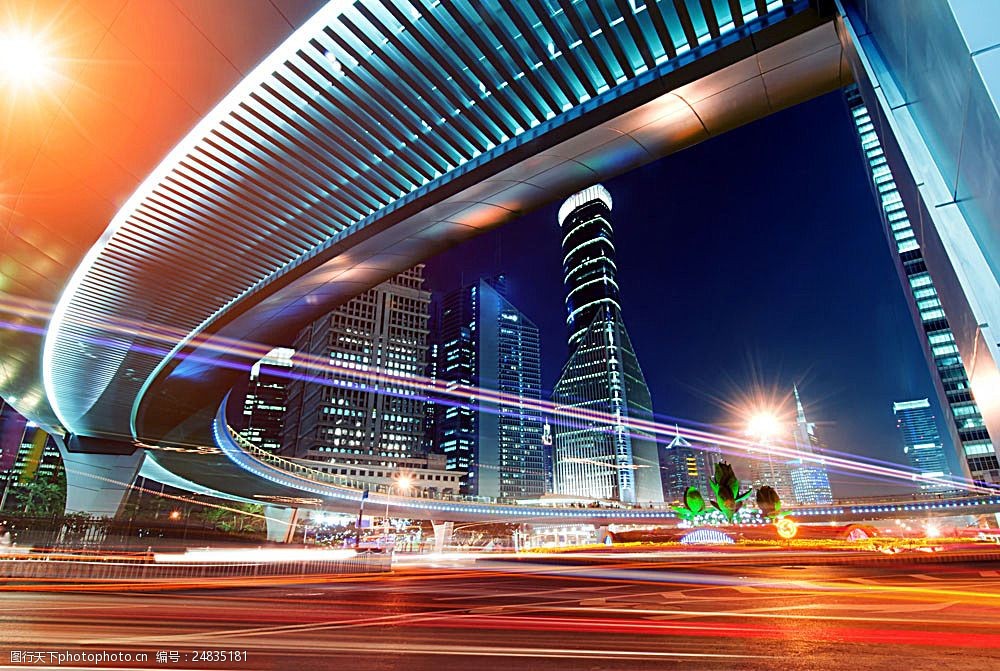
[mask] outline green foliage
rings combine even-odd
[[[787,511],[781,511],[782,503],[780,497],[776,491],[768,485],[764,485],[757,490],[756,501],[758,507],[764,516],[773,521],[788,514]]]
[[[681,519],[693,522],[707,512],[706,504],[702,495],[698,489],[694,487],[688,487],[685,494],[685,505],[672,507]]]
[[[263,506],[255,504],[231,504],[224,507],[206,507],[201,509],[200,516],[202,521],[213,526],[220,531],[229,532],[239,532],[262,531],[265,523],[260,518],[254,516],[263,514]]]
[[[45,516],[51,516],[63,514],[65,508],[66,488],[65,472],[60,468],[49,477],[39,476],[23,485],[19,485],[15,491],[15,495],[20,511],[28,515]]]
[[[729,463],[721,462],[716,465],[714,478],[709,481],[716,498],[711,502],[714,508],[724,516],[728,523],[732,523],[733,519],[743,506],[745,501],[752,492],[751,488],[740,494],[740,482]]]

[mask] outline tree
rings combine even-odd
[[[19,486],[15,494],[20,508],[26,515],[49,516],[62,514],[65,508],[66,488],[65,472],[60,467],[51,476],[45,477],[38,476],[25,484]]]
[[[202,510],[201,517],[204,522],[211,524],[221,531],[228,532],[263,531],[263,520],[254,515],[263,515],[263,506],[255,504],[231,504],[226,507],[208,507]]]

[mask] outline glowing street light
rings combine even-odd
[[[35,34],[23,29],[0,29],[0,87],[12,89],[16,91],[45,86],[54,74],[54,59],[48,47],[48,41],[40,34]]]
[[[405,475],[401,475],[395,482],[390,484],[387,491],[385,516],[384,527],[384,544],[388,545],[388,539],[390,522],[389,517],[389,496],[394,486],[401,494],[408,493],[413,483],[412,477]]]
[[[760,412],[751,416],[747,428],[747,434],[755,438],[761,442],[766,442],[780,434],[782,427],[781,421],[775,414],[768,412]]]

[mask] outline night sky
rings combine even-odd
[[[625,321],[647,380],[657,415],[736,428],[741,421],[732,407],[758,387],[789,400],[785,411],[795,413],[790,400],[792,382],[797,382],[808,414],[831,449],[905,464],[891,408],[892,401],[933,396],[933,387],[892,260],[842,93],[835,92],[731,132],[604,183],[614,198],[613,222]],[[505,273],[509,279],[509,299],[541,328],[543,386],[550,391],[567,356],[559,228],[555,203],[427,261],[428,289],[445,292],[482,274]],[[831,474],[836,496],[891,493],[886,487]],[[950,458],[954,449],[943,435]]]

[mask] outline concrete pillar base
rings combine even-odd
[[[444,551],[446,547],[450,546],[452,542],[454,527],[454,522],[449,521],[445,522],[432,522],[435,540],[434,545],[434,552],[439,553]]]
[[[293,541],[299,518],[299,509],[276,506],[265,506],[267,540],[271,542],[289,543]]]
[[[66,514],[87,513],[93,516],[114,517],[119,511],[127,493],[134,481],[144,459],[145,451],[137,448],[130,454],[114,454],[73,452],[67,449],[65,441],[60,436],[52,436],[58,447],[63,460],[67,481]]]

